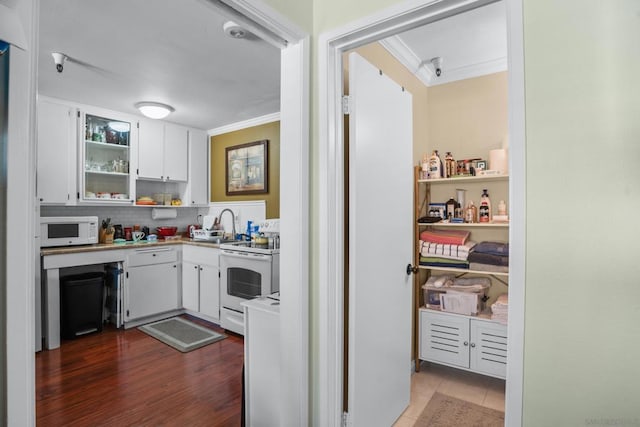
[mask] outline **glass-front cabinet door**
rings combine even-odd
[[[131,143],[135,140],[133,136],[135,125],[134,120],[113,118],[103,115],[84,113],[80,131],[82,156],[80,200],[86,202],[132,203],[134,199],[132,174],[130,172],[132,161],[132,154]]]

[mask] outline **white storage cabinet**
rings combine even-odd
[[[124,318],[125,322],[131,321],[179,309],[181,305],[178,258],[177,249],[168,247],[157,247],[159,248],[134,250],[127,258],[125,279],[124,300]]]
[[[187,128],[182,126],[150,120],[139,120],[138,158],[137,177],[143,179],[184,182],[188,181],[188,143],[189,133]]]
[[[37,195],[39,202],[43,205],[76,205],[76,134],[78,109],[70,106],[42,99],[38,102],[37,115]]]
[[[420,312],[420,322],[419,359],[463,369],[486,375],[504,379],[506,375],[507,351],[507,326],[486,319],[439,312],[422,308]]]
[[[190,129],[189,132],[189,198],[190,206],[208,206],[209,202],[209,174],[208,170],[209,160],[209,137],[205,131]]]
[[[183,308],[190,310],[192,314],[199,315],[206,320],[214,321],[218,322],[220,318],[220,302],[219,249],[188,245],[184,245],[183,250],[182,293]]]

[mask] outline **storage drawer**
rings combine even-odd
[[[132,267],[164,263],[177,262],[178,258],[176,249],[171,248],[159,248],[155,249],[136,250],[127,257],[128,267]]]
[[[186,244],[184,244],[182,250],[183,260],[191,262],[195,264],[203,265],[216,266],[216,268],[219,264],[219,257],[220,249],[212,247],[211,248]]]

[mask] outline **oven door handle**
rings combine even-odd
[[[269,261],[270,255],[250,253],[248,252],[237,252],[227,251],[223,250],[221,254],[222,257],[226,257],[239,259],[250,260],[262,260]]]

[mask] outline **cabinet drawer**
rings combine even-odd
[[[177,262],[177,250],[170,248],[160,248],[156,249],[138,250],[129,255],[127,259],[129,268],[130,267],[175,262]]]
[[[210,248],[199,246],[187,245],[183,245],[183,260],[188,261],[192,263],[201,265],[218,266],[220,261],[218,261],[220,250],[217,248]]]

